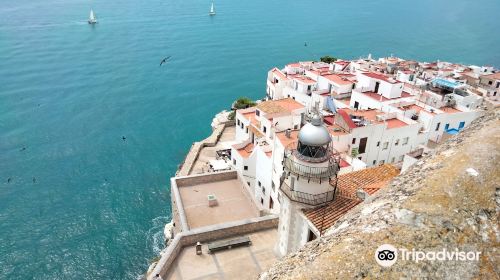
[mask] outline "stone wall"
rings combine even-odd
[[[297,252],[287,256],[266,272],[260,275],[260,279],[475,279],[499,279],[500,271],[500,231],[499,227],[500,215],[500,168],[498,163],[500,143],[500,122],[498,109],[490,109],[466,129],[448,141],[439,145],[433,154],[425,156],[405,173],[395,178],[390,185],[359,205],[335,224],[328,232],[326,236],[307,244]],[[399,259],[390,267],[379,266],[375,260],[375,251],[381,244],[390,244],[398,248],[414,249],[423,251],[454,250],[482,252],[479,261],[424,261],[418,262]]]
[[[226,127],[234,126],[235,125],[234,121],[229,121],[231,122],[222,123],[218,125],[213,131],[211,135],[205,139],[199,142],[194,142],[180,167],[175,176],[187,176],[191,171],[198,157],[201,150],[205,147],[212,147],[216,145]]]
[[[174,177],[177,187],[190,186],[208,183],[213,182],[229,180],[237,178],[237,174],[234,170],[232,171],[224,171],[220,172],[208,173],[196,175],[192,175],[184,177]]]

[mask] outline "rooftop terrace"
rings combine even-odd
[[[234,171],[222,172],[205,174],[182,178],[173,178],[173,187],[178,189],[178,194],[181,201],[177,206],[182,213],[180,215],[185,217],[187,229],[191,229],[230,222],[259,217],[261,212],[255,205],[248,192],[247,187],[237,174],[235,170]],[[218,205],[210,207],[208,203],[208,195],[215,195]],[[183,222],[181,217],[181,223]]]
[[[196,255],[195,246],[184,247],[177,257],[171,269],[163,279],[174,280],[207,279],[256,279],[259,273],[268,269],[277,259],[273,252],[273,248],[277,240],[277,229],[271,229],[252,233],[247,235],[251,239],[252,245],[245,247],[240,247],[208,254],[206,244],[202,245],[202,255]]]

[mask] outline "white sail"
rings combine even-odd
[[[96,23],[97,21],[94,13],[92,9],[90,10],[89,21],[88,19],[89,23]]]
[[[209,14],[211,15],[215,15],[215,11],[214,4],[212,1],[210,10]]]

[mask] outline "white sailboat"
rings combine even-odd
[[[88,22],[89,24],[93,24],[97,23],[97,20],[94,13],[92,9],[91,8],[89,17]]]
[[[211,8],[210,9],[209,15],[212,16],[216,14],[214,6],[214,5],[213,1],[211,4]]]

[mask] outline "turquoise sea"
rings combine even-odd
[[[121,0],[94,0],[2,1],[0,8],[0,279],[136,279],[147,269],[148,263],[161,249],[163,225],[170,219],[169,180],[193,142],[209,135],[212,115],[228,106],[237,96],[264,97],[267,69],[298,60],[311,60],[327,54],[347,58],[354,58],[372,53],[375,57],[391,55],[429,61],[437,59],[481,65],[486,64],[500,66],[500,36],[498,36],[500,0],[423,0],[417,1],[385,0],[238,1],[216,0],[216,17],[208,17],[210,0]],[[91,7],[95,12],[100,24],[89,26],[86,22]],[[172,59],[160,68],[159,61],[170,54]]]

